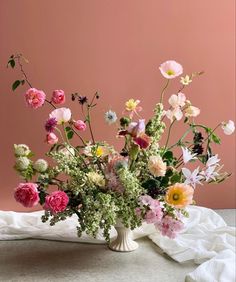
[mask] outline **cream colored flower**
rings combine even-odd
[[[166,168],[167,168],[165,161],[164,163],[162,159],[160,156],[151,156],[149,159],[148,165],[149,171],[150,171],[152,175],[159,177],[160,176],[164,176],[166,172]]]
[[[181,77],[180,82],[182,84],[186,86],[190,84],[192,81],[191,77],[188,75],[184,76],[186,77]]]
[[[235,130],[235,125],[233,121],[231,120],[230,119],[227,123],[225,122],[222,123],[222,128],[225,134],[227,135],[231,135]]]
[[[197,117],[200,113],[200,109],[196,107],[192,106],[190,106],[186,108],[185,111],[185,116],[188,117]]]
[[[87,174],[88,180],[95,184],[96,185],[100,187],[104,187],[105,185],[105,178],[103,177],[104,176],[96,172],[88,172]]]

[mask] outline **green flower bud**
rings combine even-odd
[[[20,157],[16,159],[16,163],[15,166],[17,170],[22,171],[27,169],[30,164],[30,160],[26,157]]]
[[[125,127],[129,125],[131,121],[128,117],[122,117],[120,120],[120,125],[123,127]]]
[[[45,172],[47,170],[48,166],[47,160],[46,162],[44,159],[39,159],[34,163],[33,167],[35,170],[41,173]]]
[[[14,144],[14,151],[15,155],[19,157],[23,156],[27,156],[30,152],[30,150],[28,146],[24,144]]]

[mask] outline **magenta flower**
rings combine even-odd
[[[161,64],[159,68],[161,72],[161,73],[164,77],[168,79],[172,79],[182,74],[183,72],[183,68],[180,64],[175,61],[171,60],[170,60]]]
[[[85,122],[81,120],[78,120],[74,122],[74,125],[77,130],[81,131],[85,131],[86,130],[86,126]]]
[[[148,148],[150,144],[152,139],[146,134],[144,133],[142,134],[138,137],[136,137],[133,139],[136,144],[139,145],[140,148],[142,149],[146,149]]]
[[[44,104],[46,98],[46,94],[41,90],[37,90],[36,88],[29,88],[25,94],[25,98],[28,106],[34,109],[36,109],[40,107]]]
[[[15,189],[14,196],[15,200],[20,203],[25,207],[30,208],[38,204],[39,200],[39,196],[37,188],[38,187],[37,184],[28,182],[29,183],[20,183],[19,186]]]
[[[168,216],[163,217],[163,218],[160,223],[156,223],[155,226],[161,233],[164,236],[166,236],[170,238],[170,239],[174,239],[176,237],[177,233],[181,231],[183,229],[184,225],[181,221],[175,219],[170,216],[166,215]]]
[[[53,132],[57,124],[57,122],[56,118],[49,118],[46,122],[45,124],[45,128],[47,132]]]
[[[56,144],[58,142],[58,138],[52,131],[50,134],[49,132],[46,136],[46,142],[51,145]]]
[[[64,191],[55,191],[50,194],[52,195],[47,195],[45,199],[45,203],[44,208],[45,210],[49,210],[54,214],[61,212],[65,210],[69,201],[69,197],[67,195]]]
[[[63,90],[54,90],[52,94],[52,102],[55,104],[61,104],[65,103],[65,94]]]

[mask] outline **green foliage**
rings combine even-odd
[[[12,90],[14,91],[20,86],[21,82],[20,80],[16,80],[12,85]]]

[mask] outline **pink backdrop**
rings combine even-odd
[[[53,89],[64,89],[68,95],[67,106],[71,107],[75,116],[79,117],[81,113],[76,113],[77,106],[70,101],[69,96],[71,92],[78,91],[84,95],[91,95],[97,90],[103,94],[95,114],[96,118],[95,131],[97,139],[105,139],[109,142],[116,142],[113,135],[115,131],[104,124],[103,115],[109,107],[121,114],[124,102],[130,97],[141,99],[145,118],[150,117],[153,106],[159,98],[159,92],[164,82],[158,70],[159,64],[168,59],[174,59],[183,65],[185,73],[204,70],[206,74],[195,81],[185,93],[192,102],[201,109],[202,114],[197,120],[212,127],[218,122],[235,118],[235,77],[234,66],[235,62],[234,45],[235,30],[234,25],[234,0],[223,1],[207,0],[192,1],[186,0],[177,1],[145,0],[82,0],[61,1],[57,0],[44,1],[20,0],[0,0],[0,22],[1,50],[0,54],[1,82],[0,87],[1,103],[0,178],[1,182],[0,197],[0,210],[26,210],[15,202],[12,196],[13,188],[20,182],[13,169],[14,160],[12,147],[14,143],[27,143],[41,158],[48,147],[43,142],[45,133],[43,125],[50,109],[46,106],[36,111],[26,108],[22,95],[26,88],[21,88],[13,94],[10,89],[12,82],[19,77],[19,72],[5,69],[7,59],[13,52],[22,52],[31,61],[26,70],[34,86],[45,91],[50,96]],[[197,188],[195,198],[198,204],[214,208],[235,208],[235,175],[219,186],[211,185]],[[224,135],[220,132],[223,144],[218,151],[226,170],[235,173],[235,139]],[[170,88],[169,94],[173,94],[178,86],[174,83]],[[176,128],[172,136],[176,138],[180,132]]]

